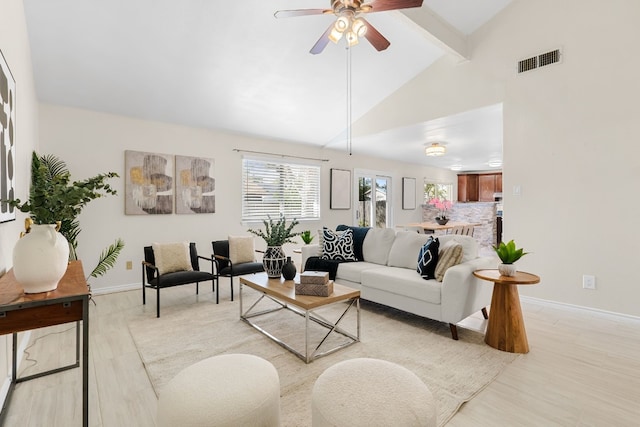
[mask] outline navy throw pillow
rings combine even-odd
[[[435,279],[435,270],[438,260],[439,242],[438,238],[430,237],[420,250],[418,258],[417,272],[426,280]]]

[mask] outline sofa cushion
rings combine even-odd
[[[349,229],[339,232],[323,227],[322,239],[323,241],[323,252],[321,258],[327,260],[356,261],[353,249],[353,230]]]
[[[417,272],[421,275],[423,279],[435,279],[435,271],[438,260],[439,240],[430,236],[428,241],[423,245],[419,252],[417,267]]]
[[[435,280],[423,280],[421,276],[413,269],[409,269],[394,267],[383,267],[365,270],[362,273],[362,287],[368,287],[412,298],[434,304],[441,304],[441,284]]]
[[[461,262],[463,255],[463,250],[462,246],[454,240],[450,240],[440,247],[437,264],[435,270],[435,277],[437,281],[442,282],[447,269]]]
[[[360,262],[354,262],[340,263],[338,267],[336,278],[338,280],[343,280],[351,282],[360,283],[362,279],[361,276],[363,271],[368,270],[374,268],[380,268],[380,265],[372,263],[362,261]]]
[[[173,272],[182,271],[193,271],[191,261],[189,243],[187,242],[180,242],[178,243],[168,243],[164,244],[156,243],[152,243],[152,246],[155,259],[155,264],[158,269],[160,275]]]
[[[317,256],[312,256],[307,259],[304,267],[304,271],[318,271],[329,272],[329,280],[335,280],[338,267],[342,262],[338,260],[325,260]]]
[[[363,257],[364,261],[382,265],[386,265],[387,263],[389,252],[395,238],[395,230],[388,228],[381,229],[375,228],[371,228],[367,233],[363,243]]]
[[[336,231],[343,231],[350,228],[353,232],[354,246],[354,252],[355,256],[358,261],[364,261],[362,250],[364,240],[367,234],[370,229],[369,227],[359,227],[349,226],[341,224],[336,227]]]
[[[466,262],[474,259],[478,257],[478,242],[474,238],[470,236],[458,235],[439,235],[440,244],[443,245],[452,240],[462,245],[463,249],[463,257],[461,262]]]
[[[395,239],[391,247],[388,258],[387,265],[397,267],[408,268],[415,271],[416,265],[416,259],[423,245],[429,240],[431,236],[423,234],[419,234],[414,232],[403,231],[399,231],[396,235]]]

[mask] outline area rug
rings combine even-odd
[[[325,369],[343,360],[361,357],[375,358],[394,362],[414,372],[429,387],[436,401],[438,424],[443,425],[453,416],[463,403],[471,399],[491,382],[517,355],[496,350],[487,346],[481,333],[459,327],[459,341],[451,339],[448,325],[426,319],[380,305],[363,301],[361,305],[361,342],[355,344],[306,364],[300,359],[239,319],[239,307],[237,297],[235,302],[226,300],[217,305],[211,300],[190,301],[163,309],[162,318],[152,317],[134,320],[128,326],[156,394],[161,393],[163,386],[180,371],[198,361],[215,355],[229,353],[243,353],[257,355],[271,362],[278,370],[281,386],[281,404],[282,422],[284,426],[311,426],[311,393],[314,382]],[[301,351],[304,346],[304,318],[285,310],[256,318],[262,327]],[[322,315],[334,321],[344,308],[343,303],[321,310]],[[349,313],[340,324],[349,330],[356,331],[356,313]],[[323,343],[321,350],[339,344],[344,337],[337,335]],[[323,329],[319,327],[313,327],[310,335],[316,340]],[[245,300],[245,309],[253,302]],[[253,292],[246,290],[242,294]]]

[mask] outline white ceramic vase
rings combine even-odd
[[[517,270],[515,264],[507,264],[501,263],[499,264],[498,265],[498,269],[499,273],[503,276],[507,276],[509,277],[514,276]]]
[[[63,235],[56,231],[56,224],[34,225],[30,226],[30,231],[17,241],[13,253],[13,269],[16,280],[23,288],[25,293],[37,293],[50,291],[56,289],[59,281],[65,273],[68,265],[69,255],[69,245],[67,240]]]

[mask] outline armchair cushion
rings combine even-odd
[[[228,236],[229,244],[229,258],[233,264],[237,264],[251,262],[255,262],[254,240],[253,236]]]
[[[155,259],[155,265],[158,269],[160,275],[173,272],[182,271],[193,271],[189,243],[187,242],[180,242],[178,243],[169,243],[165,244],[155,243],[152,244],[153,252]]]

